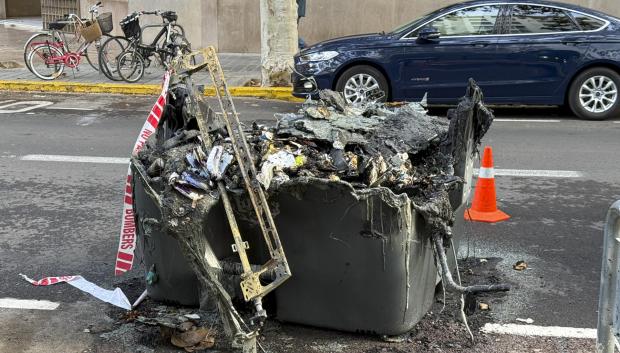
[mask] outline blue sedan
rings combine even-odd
[[[387,99],[396,101],[420,99],[427,92],[430,104],[454,104],[463,93],[469,77],[474,78],[483,89],[486,103],[508,105],[568,105],[576,115],[584,119],[599,120],[620,116],[620,19],[582,7],[546,1],[499,1],[481,0],[461,3],[443,8],[387,33],[350,36],[321,42],[306,49],[295,56],[294,95],[300,97],[315,94],[317,89],[334,89],[343,93],[347,101],[359,104],[370,100]]]

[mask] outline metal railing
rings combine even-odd
[[[618,283],[620,268],[620,200],[614,203],[610,208],[607,214],[606,223],[604,233],[604,243],[602,267],[599,300],[598,314],[597,353],[614,353],[615,347],[618,343],[617,337],[620,333],[619,306],[620,302],[618,296],[620,295]]]

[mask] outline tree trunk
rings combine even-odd
[[[294,64],[293,55],[297,52],[298,46],[297,13],[297,7],[296,0],[260,0],[261,32],[261,50],[262,86],[290,86],[292,69]]]

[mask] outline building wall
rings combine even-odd
[[[372,0],[307,0],[307,17],[302,19],[300,25],[300,35],[310,44],[326,39],[353,34],[388,31],[441,7],[461,2],[453,0],[384,0],[380,1]],[[566,2],[598,10],[620,17],[620,0],[562,0]]]
[[[422,15],[444,6],[458,2],[451,0],[416,1],[406,0],[385,0],[381,1],[365,0],[343,0],[339,1],[323,0],[308,0],[306,17],[301,19],[300,26],[300,34],[309,45],[325,39],[354,34],[389,31]]]
[[[184,26],[189,40],[195,48],[214,45],[222,52],[260,53],[260,18],[259,14],[260,0],[115,0],[119,2],[128,1],[128,12],[143,10],[175,10],[179,15],[179,24]],[[307,16],[300,21],[300,35],[309,44],[336,37],[353,34],[388,31],[441,7],[460,2],[455,0],[307,0]],[[620,17],[620,0],[563,0],[563,1],[602,11]],[[141,23],[146,23],[147,17],[152,24],[160,21],[152,16],[145,16]],[[115,26],[121,17],[115,17]]]
[[[441,7],[460,2],[455,0],[307,0],[307,8],[306,17],[300,21],[300,35],[309,44],[336,37],[354,34],[388,31]],[[251,52],[258,53],[260,49],[260,29],[259,6],[260,0],[206,0],[217,3],[217,25],[215,29],[207,29],[206,33],[217,32],[217,43],[221,52]],[[563,0],[567,2],[598,10],[620,17],[620,0]],[[210,26],[209,22],[204,25]],[[210,38],[214,38],[213,33]]]
[[[166,0],[129,0],[128,9],[129,13],[143,10],[148,11],[159,10],[163,11],[170,10],[177,12],[178,16],[178,23],[185,29],[186,35],[193,47],[197,48],[208,44],[203,42],[203,27],[209,25],[204,22],[204,13],[203,8],[207,8],[206,4],[209,3],[209,0],[204,1],[200,0],[178,0],[174,1]],[[161,17],[153,15],[145,15],[140,18],[140,24],[143,26],[147,24],[158,24],[162,23]],[[144,35],[145,41],[151,40],[159,32],[160,28],[151,28],[145,30]]]
[[[217,24],[218,38],[218,47],[221,52],[248,52],[259,53],[261,40],[260,31],[260,0],[217,0],[218,6],[217,12],[218,18]],[[206,23],[207,27],[210,24]]]
[[[122,31],[120,28],[119,22],[128,14],[128,0],[101,0],[104,7],[100,9],[100,13],[112,12],[113,26],[113,31],[110,35],[122,35]],[[88,10],[92,5],[96,4],[99,0],[80,0],[79,3],[80,15],[85,18],[88,17]]]
[[[589,8],[590,8],[604,12],[617,17],[620,17],[620,1],[616,0],[564,0],[564,1]]]
[[[26,17],[41,16],[41,0],[5,0],[6,13],[6,17],[10,18],[13,17]]]
[[[0,0],[0,19],[5,19],[6,17],[6,0]]]

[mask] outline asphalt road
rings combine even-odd
[[[33,154],[114,157],[127,157],[153,101],[153,97],[15,93],[2,92],[0,99],[0,216],[0,298],[45,299],[62,304],[56,311],[0,309],[0,352],[83,352],[94,344],[94,336],[83,332],[85,328],[109,324],[111,319],[106,315],[107,306],[68,286],[33,287],[18,276],[18,272],[35,277],[79,274],[104,287],[122,286],[141,276],[138,270],[121,279],[113,277],[113,265],[120,225],[121,198],[127,165],[112,164],[26,161],[21,157]],[[487,297],[493,320],[499,323],[514,323],[516,318],[532,318],[537,325],[595,328],[604,218],[609,205],[620,198],[620,171],[618,165],[620,121],[589,122],[577,120],[557,109],[498,109],[497,120],[482,143],[493,147],[496,169],[577,171],[580,176],[575,178],[526,176],[500,176],[496,178],[500,208],[512,216],[510,220],[497,224],[468,223],[460,255],[481,258],[500,258],[497,268],[502,277],[515,286],[509,295],[499,298]],[[288,112],[297,109],[293,103],[239,98],[236,102],[243,121],[272,121],[274,112]],[[512,264],[519,260],[527,261],[529,268],[523,272],[513,271]],[[34,104],[27,101],[51,102],[29,111]],[[130,291],[130,301],[139,293],[140,288]]]

